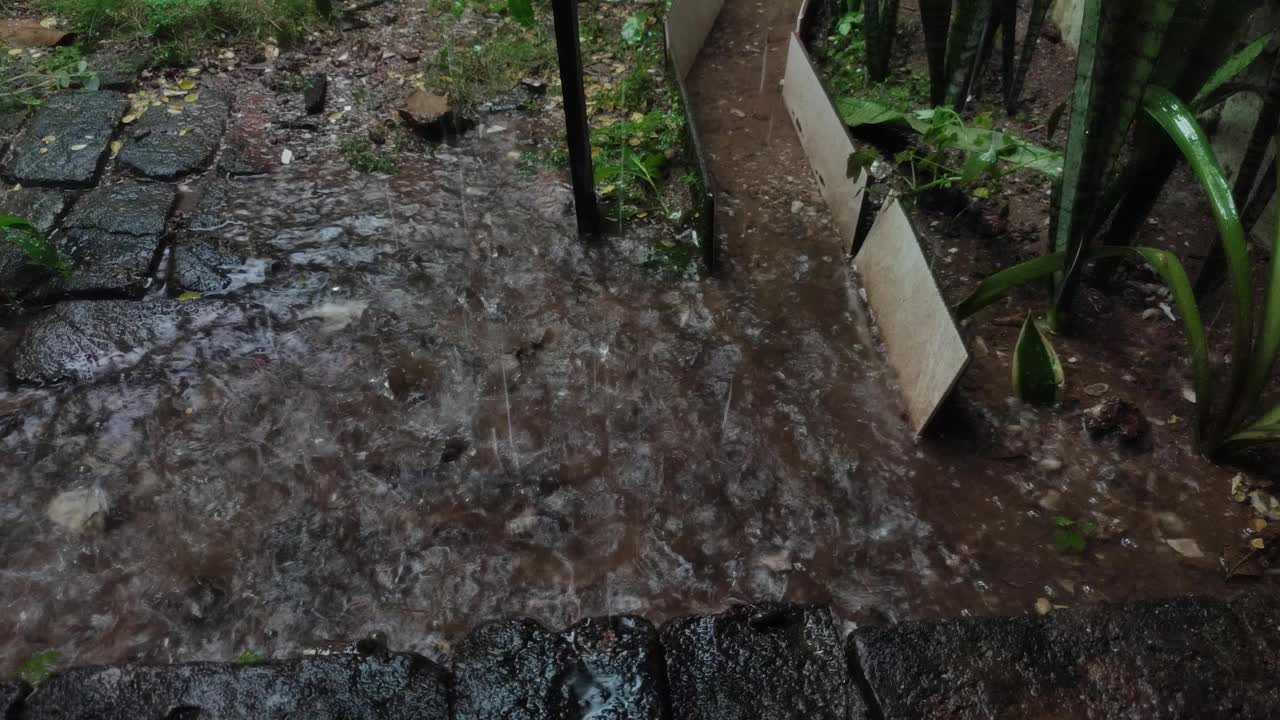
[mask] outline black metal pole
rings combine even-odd
[[[583,235],[596,234],[599,228],[599,217],[595,193],[590,138],[583,79],[576,0],[553,0],[552,4],[563,99],[570,163],[579,233]]]

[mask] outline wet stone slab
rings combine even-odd
[[[0,197],[0,214],[14,215],[25,219],[42,232],[46,234],[53,230],[57,222],[70,203],[68,193],[53,189],[31,188],[23,188],[16,190],[9,189]]]
[[[95,230],[109,233],[145,236],[159,236],[164,233],[168,217],[176,198],[176,190],[170,185],[135,182],[128,182],[101,188],[86,195],[77,205],[65,223],[65,227],[86,230]]]
[[[666,655],[673,716],[685,720],[852,720],[868,717],[866,707],[846,667],[840,641],[827,608],[767,604],[737,607],[717,616],[683,618],[671,621],[660,631]]]
[[[56,281],[56,289],[64,291],[88,291],[105,292],[138,297],[150,283],[150,275],[159,250],[169,214],[174,204],[176,191],[168,185],[136,183],[131,182],[101,188],[89,194],[80,201],[65,222],[66,231],[59,241],[59,248],[72,262],[74,270],[71,276]]]
[[[23,682],[17,681],[0,681],[0,718],[7,720],[18,717],[17,713],[21,702],[29,693],[31,688]]]
[[[1242,596],[1228,602],[1193,598],[1054,613],[1044,617],[962,619],[939,623],[915,623],[859,628],[848,639],[849,662],[859,664],[885,718],[1096,717],[1192,718],[1265,718],[1280,714],[1280,664],[1274,648],[1280,647],[1280,597]]]
[[[96,182],[104,156],[108,150],[114,131],[127,106],[126,98],[115,91],[58,95],[47,100],[13,144],[12,155],[4,167],[4,173],[23,185],[71,187],[88,187]]]
[[[646,619],[630,616],[613,616],[584,620],[565,631],[564,636],[572,645],[580,660],[580,680],[573,686],[581,717],[597,720],[665,720],[670,716],[667,697],[665,664],[657,631]]]
[[[154,179],[175,179],[203,169],[212,162],[221,141],[229,112],[229,102],[223,97],[213,92],[203,91],[196,102],[183,104],[181,112],[174,113],[165,107],[150,108],[128,131],[119,158],[121,163],[137,174]]]
[[[569,643],[532,620],[524,619],[488,623],[477,628],[456,648],[452,663],[455,679],[454,720],[568,720],[577,718],[572,688],[578,670],[575,655]]]
[[[375,656],[348,654],[314,657],[252,665],[201,663],[187,665],[76,669],[53,675],[24,701],[20,717],[25,720],[151,720],[201,718],[224,720],[266,720],[294,718],[313,720],[346,720],[354,718],[385,720],[446,720],[449,716],[447,672],[422,656],[398,653]]]
[[[176,302],[172,301],[139,302],[111,300],[64,302],[48,310],[30,325],[15,349],[12,369],[14,376],[21,382],[45,384],[66,380],[87,380],[107,368],[130,366],[151,348],[176,336],[180,323],[189,330],[196,329],[229,312],[229,306],[211,301]]]

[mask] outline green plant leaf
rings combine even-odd
[[[512,18],[525,27],[535,27],[536,20],[531,0],[508,0],[508,10]]]
[[[61,654],[54,650],[46,650],[32,656],[20,665],[15,674],[17,678],[30,685],[37,686],[47,679],[61,659]]]
[[[622,30],[622,36],[625,41],[630,44],[639,44],[643,40],[647,18],[640,15],[631,15],[626,18]]]
[[[1059,516],[1054,518],[1054,547],[1060,554],[1082,555],[1087,549],[1089,539],[1097,530],[1096,524],[1089,521],[1074,521],[1068,518]]]
[[[1048,405],[1060,402],[1064,380],[1064,373],[1060,360],[1033,315],[1028,315],[1014,350],[1012,362],[1012,381],[1015,396],[1031,404]]]
[[[1280,348],[1280,222],[1273,231],[1269,277],[1265,290],[1265,296],[1259,334],[1253,357],[1249,365],[1240,399],[1240,407],[1233,413],[1232,424],[1236,425],[1251,414],[1256,407],[1272,375]],[[1276,159],[1276,167],[1280,172],[1280,153]]]
[[[1248,373],[1248,360],[1252,352],[1253,321],[1251,276],[1245,232],[1230,187],[1213,151],[1212,145],[1189,108],[1170,92],[1158,86],[1151,86],[1143,97],[1144,110],[1166,131],[1188,161],[1208,199],[1219,233],[1231,283],[1233,311],[1232,378],[1230,389],[1226,396],[1228,413],[1234,414]],[[1200,398],[1201,412],[1207,411],[1207,398]]]
[[[948,38],[952,12],[953,0],[920,0],[919,6],[925,41],[928,60],[930,84],[930,103],[935,106],[943,105],[946,100],[947,79],[946,72]]]
[[[956,320],[963,320],[1003,298],[1016,287],[1049,277],[1062,270],[1065,263],[1065,253],[1053,253],[1016,265],[991,275],[980,283],[974,291],[953,309]]]
[[[237,658],[237,663],[245,665],[252,665],[261,663],[263,659],[261,655],[252,649],[245,649]]]
[[[1079,281],[1079,270],[1088,253],[1098,200],[1113,165],[1121,154],[1177,4],[1177,0],[1126,0],[1122,2],[1084,0],[1083,16],[1063,179],[1054,198],[1051,220],[1051,251],[1068,253],[1066,269],[1056,284],[1054,305],[1050,313],[1051,325],[1058,330],[1066,323]]]
[[[846,175],[847,178],[858,178],[864,171],[868,171],[874,162],[880,158],[880,153],[874,149],[867,149],[850,154],[847,162]]]
[[[864,125],[878,125],[903,120],[906,116],[899,111],[869,100],[858,98],[849,97],[838,100],[837,104],[840,115],[847,126],[852,128]]]
[[[984,41],[991,25],[994,0],[961,0],[957,8],[950,31],[946,69],[948,80],[945,98],[946,104],[960,111],[967,104],[972,82],[977,73],[975,65],[979,59]]]
[[[68,260],[60,255],[56,247],[36,228],[25,219],[13,216],[0,216],[0,240],[9,242],[22,250],[30,262],[65,276],[71,274],[72,268]]]
[[[1252,42],[1239,52],[1228,59],[1226,63],[1219,67],[1199,91],[1189,105],[1199,111],[1204,109],[1202,103],[1211,96],[1220,88],[1233,80],[1248,68],[1261,54],[1274,37],[1274,33],[1267,33]]]

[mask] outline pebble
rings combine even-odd
[[[51,501],[46,510],[47,517],[56,524],[74,532],[100,531],[105,529],[106,517],[109,510],[109,501],[105,492],[99,488],[82,488],[64,492],[58,495]]]
[[[803,202],[797,200],[792,202],[791,207],[791,213],[796,214],[800,213],[804,208]]]
[[[1055,458],[1049,457],[1041,460],[1038,464],[1039,468],[1048,472],[1056,472],[1062,469],[1064,465],[1062,461]]]
[[[1100,396],[1106,394],[1110,389],[1108,384],[1104,383],[1096,383],[1090,385],[1085,388],[1085,393],[1091,396]]]

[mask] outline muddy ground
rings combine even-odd
[[[403,154],[396,177],[356,173],[340,155],[329,120],[300,128],[264,75],[278,61],[328,69],[344,123],[386,114],[408,89],[378,75],[369,110],[342,110],[370,65],[409,63],[395,48],[413,42],[423,19],[410,4],[381,5],[370,26],[273,58],[252,57],[209,82],[231,97],[232,113],[219,159],[235,147],[268,172],[223,180],[220,203],[186,209],[168,225],[168,253],[208,240],[240,259],[229,285],[173,310],[165,269],[142,304],[160,330],[115,352],[89,359],[90,379],[41,387],[13,381],[0,390],[0,448],[7,458],[0,494],[0,636],[0,669],[52,647],[72,663],[233,658],[248,648],[277,657],[385,631],[394,647],[441,657],[476,623],[523,614],[557,628],[599,613],[640,612],[656,620],[752,599],[827,602],[843,622],[1033,612],[1039,599],[1066,606],[1188,593],[1226,595],[1241,584],[1277,588],[1275,574],[1224,581],[1221,556],[1244,545],[1254,516],[1229,496],[1234,470],[1212,465],[1190,453],[1181,364],[1158,350],[1176,343],[1176,325],[1163,316],[1132,325],[1120,307],[1093,332],[1058,345],[1071,368],[1064,407],[1031,410],[1008,398],[1006,357],[1017,328],[984,320],[967,330],[977,357],[935,431],[920,442],[912,436],[842,253],[776,89],[798,3],[729,1],[689,82],[721,196],[722,270],[716,278],[687,278],[644,268],[651,247],[677,232],[654,226],[593,243],[576,238],[564,175],[552,169],[521,173],[523,155],[557,108],[489,114],[459,144]],[[1017,227],[989,238],[925,231],[941,275],[951,298],[1021,238]],[[1080,418],[1098,382],[1153,421],[1142,443],[1091,439]],[[51,503],[70,490],[105,499],[102,522],[73,533],[50,519]],[[19,306],[0,322],[0,352],[12,369],[27,330],[51,309]],[[1055,516],[1098,525],[1080,556],[1054,548]],[[218,173],[182,181],[194,199]],[[1142,331],[1150,342],[1113,344],[1110,339]]]

